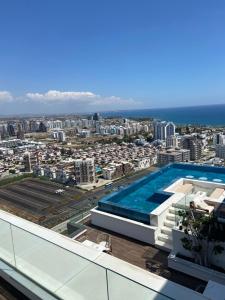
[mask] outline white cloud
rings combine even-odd
[[[44,93],[27,93],[26,95],[27,99],[35,101],[48,103],[51,102],[58,102],[73,101],[75,102],[90,101],[90,99],[96,98],[100,96],[94,94],[91,92],[77,92],[71,91],[63,92],[55,90],[49,90],[48,92]]]
[[[68,104],[71,109],[83,112],[88,111],[95,109],[100,111],[109,110],[115,110],[126,109],[139,108],[143,105],[141,102],[131,99],[125,99],[120,97],[114,96],[105,96],[99,95],[89,91],[66,91],[50,90],[44,93],[34,92],[29,92],[23,95],[15,96],[7,91],[0,91],[0,104],[10,103],[21,109],[19,110],[25,110],[29,108],[31,110],[36,110],[43,109],[44,104],[46,106],[46,110],[57,111],[68,111]]]
[[[13,98],[10,92],[6,91],[0,91],[0,103],[12,101],[13,99]]]
[[[106,97],[89,92],[88,91],[84,92],[68,91],[64,92],[55,90],[50,90],[45,93],[34,93],[30,92],[26,94],[27,101],[32,101],[44,103],[62,103],[69,102],[73,103],[89,105],[94,106],[101,106],[103,109],[108,108],[106,109],[114,108],[112,109],[131,108],[138,107],[141,103],[132,99],[124,99],[120,97],[112,96]]]
[[[122,106],[126,108],[128,108],[129,106],[136,107],[134,106],[138,106],[142,103],[141,102],[133,100],[134,99],[124,99],[120,97],[115,96],[112,96],[108,97],[100,97],[93,102],[92,104],[94,105],[107,106],[118,106],[119,108]]]

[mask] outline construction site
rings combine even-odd
[[[70,218],[90,209],[91,205],[90,201],[86,197],[85,192],[75,187],[65,187],[54,182],[33,178],[26,178],[26,179],[0,187],[0,209],[10,212],[16,215],[46,227],[50,228]]]

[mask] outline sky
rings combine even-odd
[[[225,103],[225,0],[82,0],[0,0],[0,114],[41,113],[72,113],[129,109],[156,108]]]

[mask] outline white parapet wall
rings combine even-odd
[[[160,227],[158,228],[162,227],[165,220],[166,214],[167,214],[169,209],[172,205],[174,203],[176,203],[180,201],[185,195],[182,193],[178,193],[174,194],[161,204],[155,209],[150,213],[150,224],[153,226]]]
[[[116,232],[135,239],[154,245],[155,243],[157,227],[144,224],[143,223],[132,220],[125,218],[112,214],[101,211],[96,209],[92,209],[91,212],[91,220],[92,224],[112,231]]]
[[[191,276],[193,276],[204,281],[207,281],[212,280],[218,283],[225,285],[225,277],[224,273],[219,272],[209,268],[193,263],[188,260],[178,257],[172,251],[168,257],[168,267]]]

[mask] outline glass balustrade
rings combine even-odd
[[[20,272],[46,290],[60,299],[72,300],[110,300],[138,299],[141,300],[162,300],[173,299],[144,286],[139,283],[121,275],[79,255],[51,242],[44,238],[0,219],[0,259],[6,262]]]

